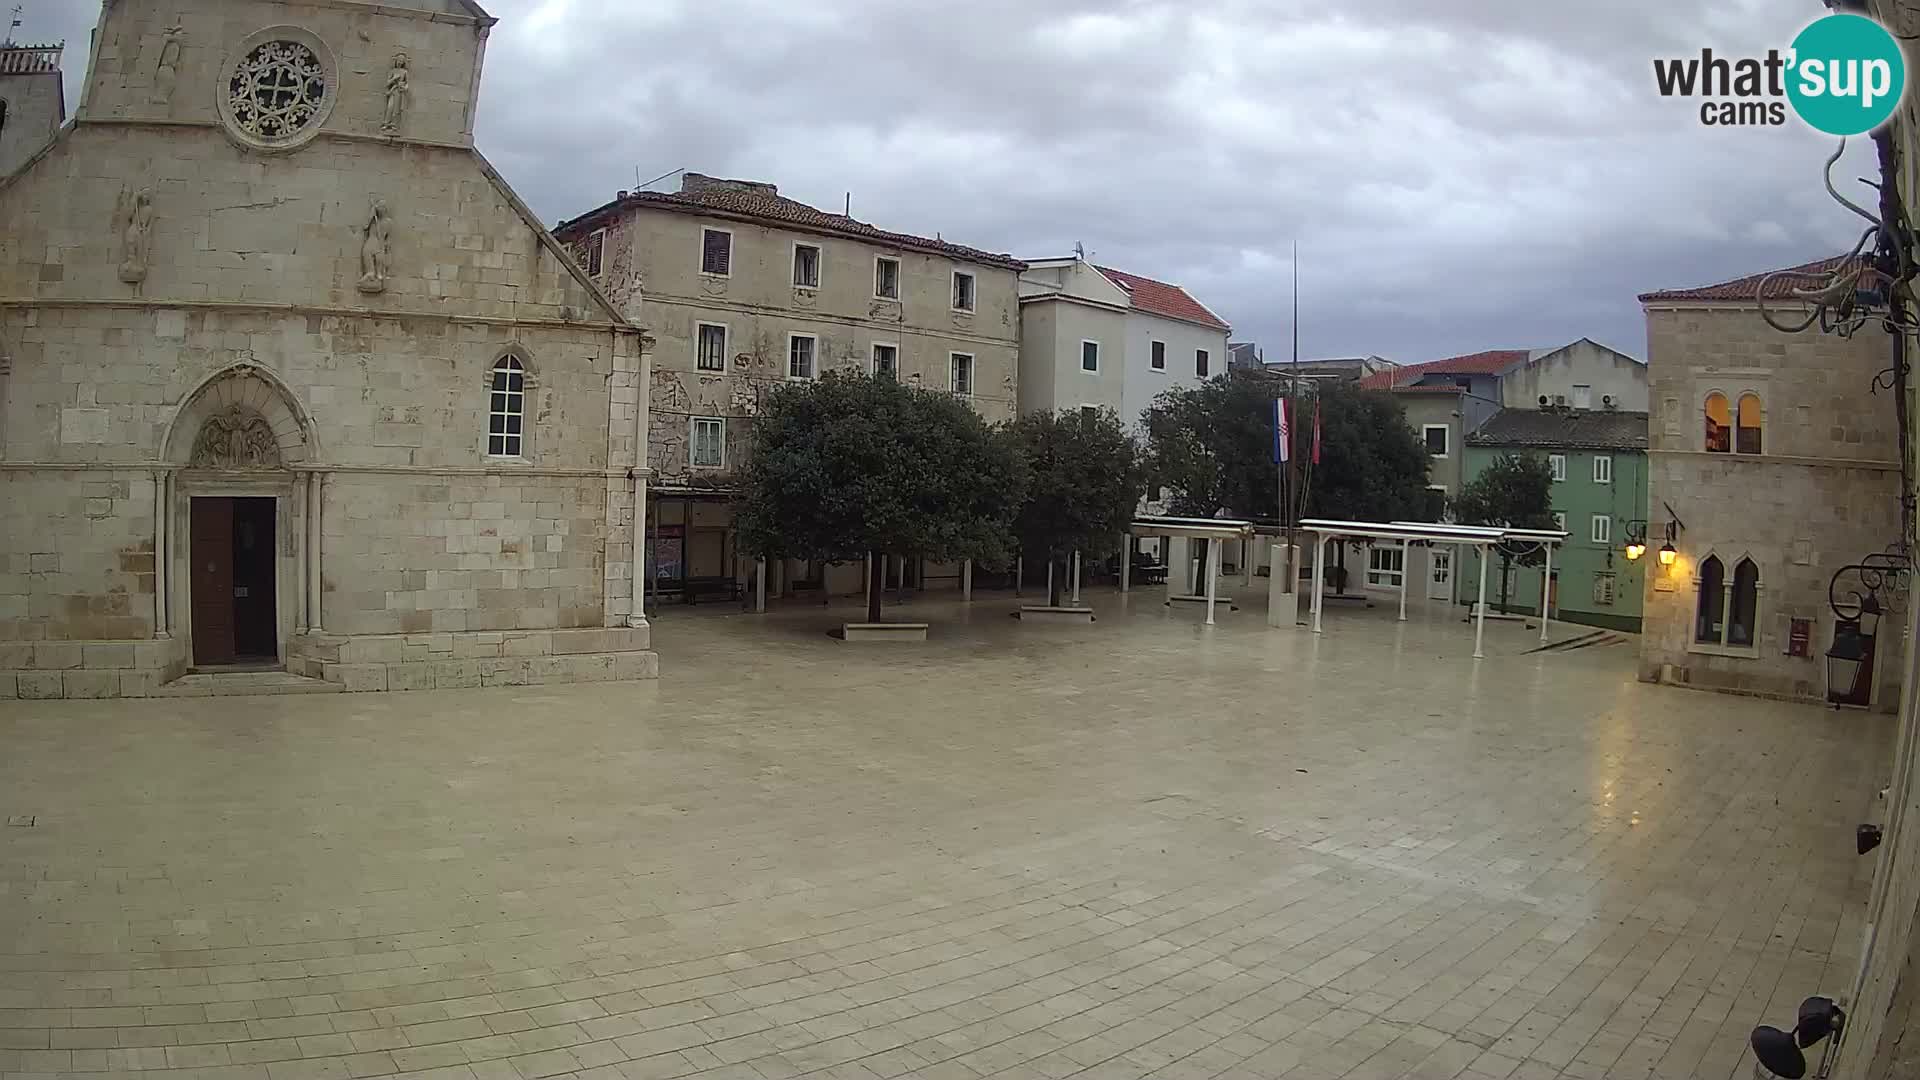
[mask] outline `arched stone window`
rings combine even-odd
[[[1707,395],[1705,401],[1705,432],[1704,449],[1711,453],[1729,453],[1732,449],[1732,419],[1727,396],[1715,390]]]
[[[1726,645],[1749,648],[1754,644],[1757,616],[1759,573],[1757,565],[1750,559],[1744,557],[1736,565],[1731,586]]]
[[[1724,635],[1724,606],[1725,578],[1723,564],[1717,556],[1709,556],[1699,565],[1694,641],[1701,644],[1720,644]]]
[[[491,457],[523,457],[526,437],[525,420],[526,369],[519,358],[510,353],[498,358],[491,372],[487,454]]]
[[[1734,564],[1730,576],[1723,561],[1718,555],[1709,555],[1700,562],[1696,577],[1696,611],[1693,645],[1706,647],[1703,651],[1726,649],[1747,652],[1756,648],[1760,601],[1760,569],[1750,556],[1742,556]]]
[[[1748,392],[1739,398],[1735,420],[1736,424],[1735,451],[1741,454],[1762,454],[1763,410],[1760,396]]]

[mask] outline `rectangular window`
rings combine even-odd
[[[1600,606],[1610,606],[1614,603],[1615,581],[1615,574],[1608,572],[1595,573],[1593,580],[1593,604]]]
[[[1427,451],[1431,457],[1446,458],[1449,452],[1449,427],[1443,424],[1429,424],[1423,426],[1422,431]]]
[[[893,344],[876,342],[872,346],[872,374],[894,378],[898,378],[898,346]]]
[[[720,468],[724,466],[725,443],[725,421],[720,418],[693,417],[691,421],[690,465],[695,468]]]
[[[974,358],[971,354],[954,353],[950,354],[950,389],[956,394],[971,395],[973,386],[973,370]]]
[[[1209,374],[1209,363],[1210,359],[1208,350],[1198,349],[1195,354],[1195,373],[1197,377],[1206,378]]]
[[[1567,515],[1563,512],[1554,512],[1553,517],[1556,529],[1562,532],[1567,532]]]
[[[1081,343],[1081,367],[1084,372],[1098,372],[1100,347],[1098,342],[1083,339]]]
[[[900,299],[900,261],[896,258],[881,256],[876,258],[874,296],[879,299],[896,300]]]
[[[793,250],[793,285],[798,288],[816,289],[820,286],[821,263],[821,249],[818,245],[795,243]]]
[[[1571,389],[1572,393],[1572,406],[1576,409],[1590,409],[1592,405],[1592,389],[1590,385],[1573,385]]]
[[[577,259],[589,277],[601,276],[603,266],[604,244],[606,231],[602,229],[592,233],[576,250]]]
[[[1610,456],[1596,456],[1593,460],[1593,481],[1598,484],[1610,484],[1612,480],[1612,460]]]
[[[1611,542],[1611,517],[1607,515],[1592,515],[1590,525],[1590,539],[1592,543],[1605,545]]]
[[[703,371],[725,371],[726,365],[728,328],[723,324],[697,323],[696,350],[696,369]]]
[[[1398,547],[1375,546],[1370,548],[1367,578],[1368,585],[1399,587],[1404,569],[1403,550]]]
[[[1551,454],[1548,459],[1551,471],[1551,480],[1556,481],[1565,481],[1567,474],[1566,468],[1567,462],[1565,454]]]
[[[1082,420],[1090,422],[1098,418],[1100,411],[1100,406],[1091,404],[1083,404],[1080,408],[1080,413]]]
[[[1151,341],[1150,370],[1161,371],[1166,371],[1166,343],[1161,341]]]
[[[975,311],[975,279],[973,274],[956,270],[953,274],[952,289],[953,308],[958,311],[971,312]]]
[[[789,377],[795,379],[809,379],[814,377],[816,339],[813,335],[789,334]]]
[[[1423,520],[1439,523],[1448,521],[1447,488],[1443,485],[1429,485],[1426,490],[1424,503],[1425,515]]]
[[[730,275],[732,234],[726,230],[702,228],[702,253],[701,270],[703,274],[725,277]]]

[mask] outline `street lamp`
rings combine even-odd
[[[1625,549],[1625,557],[1630,561],[1636,561],[1645,555],[1646,545],[1637,539],[1628,543]]]
[[[1659,562],[1664,566],[1672,567],[1677,557],[1677,550],[1670,540],[1663,545],[1658,554]]]

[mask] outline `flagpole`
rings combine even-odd
[[[1292,351],[1289,383],[1286,391],[1289,428],[1288,436],[1289,451],[1280,466],[1280,514],[1286,537],[1287,553],[1287,571],[1290,575],[1286,590],[1290,592],[1297,588],[1298,568],[1296,562],[1296,536],[1297,514],[1294,506],[1292,477],[1294,466],[1291,451],[1291,426],[1298,422],[1297,398],[1299,353],[1298,340],[1298,256],[1296,239],[1292,246]]]

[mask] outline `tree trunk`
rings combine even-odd
[[[879,551],[871,552],[870,559],[867,621],[871,623],[880,623],[881,601],[885,576],[886,556]]]
[[[1049,605],[1055,607],[1062,607],[1062,591],[1068,569],[1066,563],[1056,563],[1052,554],[1049,554],[1049,567],[1059,567],[1058,572],[1050,572],[1049,579],[1051,586],[1049,598]]]
[[[1502,580],[1500,584],[1499,601],[1499,612],[1504,615],[1509,613],[1510,556],[1503,551],[1500,564]]]

